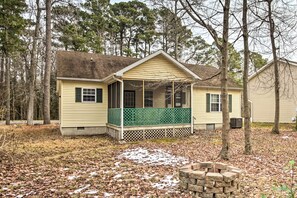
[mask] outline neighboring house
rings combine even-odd
[[[77,52],[57,51],[57,90],[60,100],[59,112],[61,134],[66,135],[78,135],[101,134],[107,133],[117,139],[134,140],[188,135],[192,133],[194,128],[201,129],[213,129],[221,127],[222,121],[220,95],[220,75],[204,81],[219,72],[216,68],[208,66],[200,66],[180,63],[163,51],[156,52],[142,59]],[[241,117],[241,87],[229,80],[229,91],[230,117]]]
[[[274,122],[275,110],[274,72],[273,61],[270,61],[257,72],[249,78],[248,86],[249,94],[251,105],[251,117],[253,122]],[[296,62],[279,59],[278,62],[280,82],[280,123],[291,123],[293,118],[295,118],[297,109],[297,64]]]

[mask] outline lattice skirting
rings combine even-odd
[[[141,128],[142,127],[129,129],[130,128],[125,128],[123,134],[123,140],[128,142],[139,141],[149,139],[158,139],[165,138],[182,137],[189,136],[191,133],[191,129],[192,128],[183,126],[181,127],[159,127],[161,128],[156,127],[152,128],[153,127]],[[120,140],[120,128],[108,127],[107,125],[107,133],[112,137],[118,140]]]

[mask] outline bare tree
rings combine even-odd
[[[250,134],[251,134],[250,117],[249,99],[248,94],[248,84],[249,64],[250,53],[249,50],[249,46],[248,39],[249,41],[248,28],[248,19],[247,21],[248,5],[247,0],[243,0],[243,8],[242,23],[242,27],[244,43],[244,54],[243,83],[243,94],[244,114],[244,124],[245,144],[245,154],[251,154],[252,150]]]
[[[36,6],[37,10],[36,15],[36,21],[34,33],[33,38],[32,48],[31,55],[31,64],[30,66],[28,78],[29,78],[29,96],[27,112],[27,124],[29,125],[33,125],[34,113],[35,90],[36,82],[36,77],[37,57],[37,42],[39,34],[40,23],[41,11],[39,3],[39,0],[36,0]]]
[[[278,67],[277,48],[275,42],[275,35],[274,37],[275,31],[275,24],[272,15],[272,0],[266,0],[268,8],[268,16],[269,28],[271,44],[271,48],[273,56],[274,76],[274,80],[275,100],[275,111],[274,126],[272,130],[272,134],[273,133],[279,134],[279,126],[280,106],[280,94],[279,71]]]
[[[44,99],[43,108],[43,114],[44,124],[50,124],[50,85],[51,65],[51,5],[51,0],[46,0],[46,57],[45,64],[44,83],[44,91],[43,95]]]
[[[223,10],[223,22],[221,23],[223,31],[222,34],[222,40],[220,40],[217,30],[211,25],[210,21],[212,17],[205,17],[194,8],[194,6],[197,1],[189,2],[189,0],[179,0],[183,8],[184,8],[194,21],[207,30],[210,35],[213,39],[217,48],[219,49],[221,56],[221,63],[220,67],[221,75],[221,90],[222,112],[222,120],[223,124],[222,129],[222,148],[220,153],[220,157],[225,160],[229,159],[228,155],[229,149],[229,132],[230,128],[229,123],[228,95],[228,89],[227,85],[228,79],[228,51],[229,29],[230,7],[230,0],[225,0],[224,3],[220,0],[219,3]],[[195,6],[199,6],[200,3]]]
[[[8,57],[6,57],[5,60],[5,76],[6,92],[5,90],[6,96],[6,125],[10,125],[10,112],[11,108],[10,103],[11,99],[10,84],[10,61]]]
[[[280,77],[281,73],[279,62],[280,58],[290,58],[296,52],[296,48],[294,44],[296,41],[296,28],[297,24],[296,17],[296,3],[292,1],[288,0],[265,0],[263,1],[255,0],[251,6],[250,5],[250,10],[255,17],[254,21],[255,23],[254,34],[253,42],[258,43],[264,53],[271,55],[272,54],[273,61],[272,65],[273,67],[273,71],[261,84],[262,87],[266,89],[266,92],[273,90],[275,103],[274,110],[274,125],[272,131],[274,133],[279,134],[280,108],[281,89],[285,90],[288,84],[280,83],[281,80],[290,81],[295,80],[288,76],[284,76]],[[270,83],[271,80],[274,83]]]

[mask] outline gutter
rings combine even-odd
[[[114,77],[113,76],[116,74],[114,73],[112,74],[111,74],[108,76],[102,79],[94,79],[84,78],[80,78],[64,77],[57,77],[57,80],[66,80],[81,81],[96,82],[105,82],[105,81],[110,79]]]

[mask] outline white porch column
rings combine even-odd
[[[173,105],[171,105],[173,109],[175,106],[175,84],[173,80],[172,82],[172,102],[171,100],[172,104]]]
[[[124,82],[122,79],[121,84],[121,101],[120,105],[121,111],[121,125],[120,140],[124,139],[123,138],[124,128]]]
[[[193,89],[194,83],[191,83],[190,99],[191,114],[191,133],[193,134],[194,130],[194,126],[193,111],[193,107],[194,109],[193,103],[194,105],[193,98]]]
[[[145,82],[143,79],[143,82],[142,87],[143,85],[142,90],[143,91],[142,95],[143,99],[142,97],[143,109],[145,105],[145,103],[144,105],[145,99],[144,100],[145,90]]]

